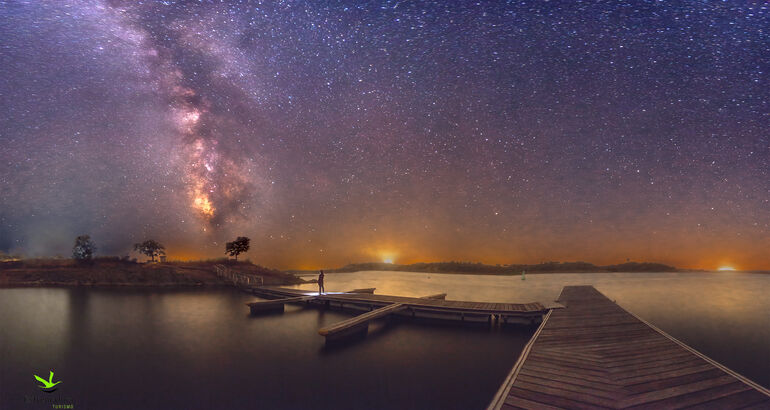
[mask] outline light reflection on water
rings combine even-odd
[[[234,291],[209,290],[177,291],[26,288],[0,290],[0,408],[51,408],[29,406],[22,402],[25,395],[37,394],[33,375],[55,370],[57,380],[63,380],[57,393],[74,399],[78,409],[126,408],[159,409],[182,408],[416,408],[446,408],[469,409],[485,407],[534,329],[512,328],[498,333],[482,327],[441,326],[401,321],[373,324],[368,338],[338,349],[326,349],[317,329],[350,317],[348,313],[290,306],[285,314],[249,318],[245,304],[255,297]],[[505,277],[383,272],[326,275],[326,286],[331,292],[376,286],[377,293],[418,296],[447,292],[449,299],[510,302],[552,301],[564,285],[592,284],[616,302],[716,360],[762,384],[770,386],[770,275],[730,273],[630,274],[549,274]],[[303,289],[316,290],[314,285],[302,285]]]
[[[447,299],[460,300],[502,302],[550,302],[557,298],[564,285],[593,285],[611,299],[675,337],[721,363],[762,385],[770,388],[770,275],[732,272],[547,274],[528,274],[523,281],[520,275],[509,276],[445,275],[426,273],[387,272],[327,273],[324,284],[328,290],[348,290],[358,288],[377,287],[376,293],[415,296],[447,292]],[[305,284],[296,288],[317,290],[314,284]]]
[[[366,339],[330,350],[316,330],[347,318],[352,314],[289,305],[285,314],[250,317],[245,303],[257,298],[240,292],[215,290],[178,291],[21,288],[0,290],[0,408],[51,408],[50,404],[35,406],[24,403],[25,396],[39,395],[33,374],[46,375],[49,369],[55,370],[55,379],[62,381],[56,394],[74,399],[76,409],[272,408],[331,409],[390,408],[484,408],[534,330],[527,326],[492,332],[484,326],[468,327],[417,324],[406,321],[373,324]]]

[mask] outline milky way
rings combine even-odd
[[[251,260],[275,267],[309,268],[389,258],[397,262],[468,260],[495,263],[533,263],[549,260],[585,260],[600,263],[650,259],[682,266],[713,268],[726,263],[742,268],[770,268],[770,30],[770,9],[760,1],[504,2],[213,2],[59,1],[0,1],[0,251],[31,256],[67,255],[76,235],[90,233],[102,254],[127,255],[133,242],[151,237],[165,243],[172,258],[222,257],[225,241],[244,235],[252,238]]]

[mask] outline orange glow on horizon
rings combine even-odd
[[[238,258],[271,268],[285,270],[305,270],[332,269],[359,263],[391,263],[401,265],[424,263],[456,261],[491,265],[526,264],[537,264],[550,261],[565,262],[585,261],[600,266],[626,263],[629,254],[632,261],[660,263],[688,270],[719,271],[767,270],[770,262],[759,255],[723,249],[709,249],[702,247],[695,249],[683,249],[675,254],[660,254],[657,250],[647,253],[632,254],[625,249],[563,249],[554,244],[551,248],[546,244],[543,249],[520,247],[510,251],[503,247],[485,247],[483,242],[470,244],[464,247],[447,246],[433,241],[413,241],[407,238],[402,242],[391,240],[372,241],[371,246],[361,246],[361,242],[350,236],[328,248],[320,255],[315,243],[305,245],[303,236],[292,237],[290,241],[269,241],[258,233],[235,231],[224,233],[208,229],[200,236],[191,231],[190,237],[182,240],[160,236],[155,238],[166,246],[168,260],[183,261],[203,261],[224,258],[224,243],[244,234],[252,238],[252,251]]]

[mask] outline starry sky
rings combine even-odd
[[[165,244],[171,259],[224,257],[224,242],[242,235],[252,237],[251,261],[276,268],[313,268],[389,259],[399,263],[451,260],[509,263],[582,260],[597,263],[657,261],[684,267],[713,269],[726,264],[744,269],[770,268],[770,7],[765,1],[490,1],[468,2],[376,1],[182,1],[43,0],[0,3],[0,251],[31,256],[69,256],[75,235],[90,233],[102,255],[128,255],[132,243],[152,237]]]

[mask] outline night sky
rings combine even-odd
[[[327,1],[237,2],[54,0],[0,2],[0,251],[31,256],[69,256],[75,235],[89,233],[103,255],[127,255],[132,243],[152,237],[165,244],[172,259],[224,257],[224,242],[241,235],[252,237],[251,261],[278,268],[313,268],[391,259],[398,263],[457,260],[499,263],[658,261],[684,267],[770,268],[770,8],[765,1],[513,1],[509,2]]]

